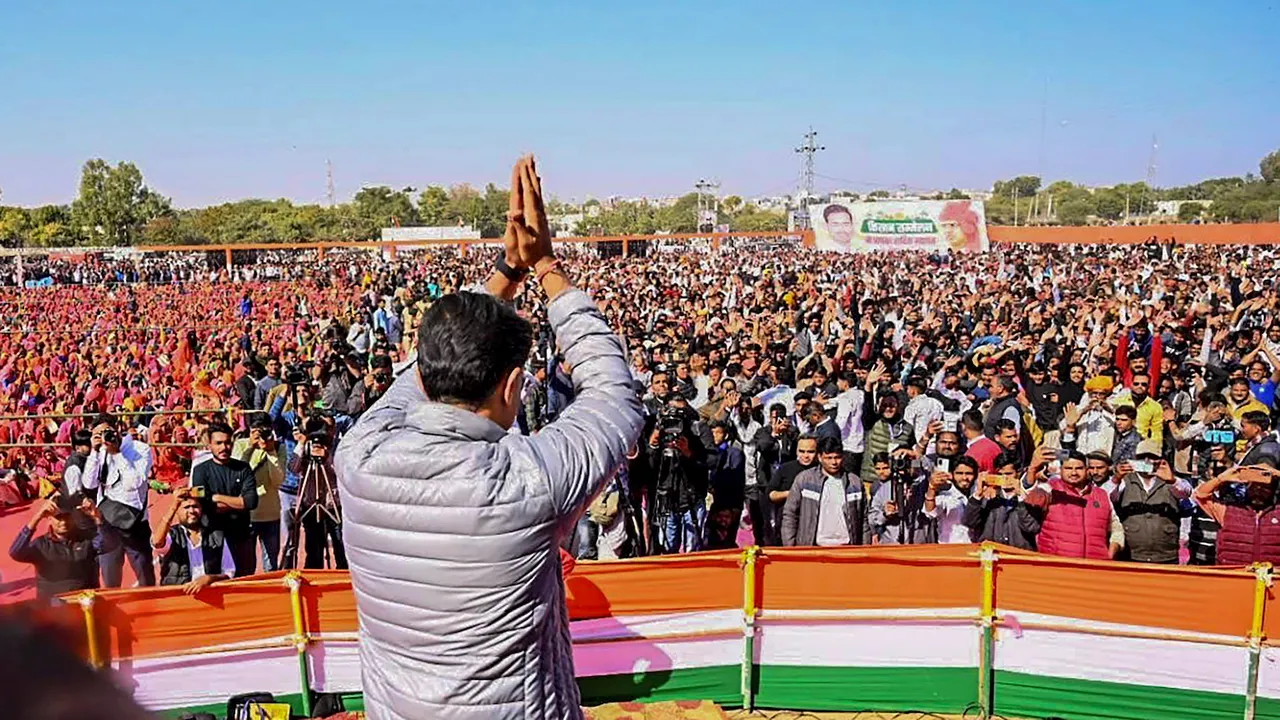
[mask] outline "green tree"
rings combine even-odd
[[[1094,214],[1096,209],[1094,203],[1090,199],[1078,198],[1071,198],[1056,205],[1057,220],[1064,225],[1083,225],[1087,224],[1089,217]]]
[[[71,207],[72,222],[91,245],[127,245],[136,243],[141,237],[142,228],[151,220],[170,211],[170,201],[146,187],[139,169],[131,163],[121,162],[113,166],[100,159],[92,159],[84,164],[78,197]]]
[[[953,187],[946,195],[946,200],[965,200],[970,199],[970,196],[957,188]]]
[[[866,196],[870,199],[885,199],[890,197],[890,193],[885,190],[876,190],[871,192]]]
[[[1260,161],[1259,166],[1261,176],[1266,183],[1273,183],[1280,179],[1280,149],[1268,154]]]
[[[31,229],[31,224],[28,212],[24,208],[14,207],[0,208],[0,245],[15,247],[25,244]]]
[[[993,194],[1002,197],[1015,197],[1024,198],[1034,196],[1041,188],[1041,178],[1037,176],[1018,176],[1006,181],[997,181],[993,187]]]
[[[424,226],[441,226],[447,224],[446,218],[450,199],[448,191],[444,187],[437,185],[432,185],[423,190],[419,199],[418,209],[419,219]]]
[[[1177,214],[1179,221],[1184,222],[1189,222],[1201,217],[1205,212],[1206,206],[1198,202],[1184,202],[1179,206]]]
[[[385,186],[363,187],[353,198],[353,203],[356,214],[375,228],[398,226],[409,226],[417,224],[417,212],[414,206],[408,189],[397,191]]]
[[[761,210],[753,206],[745,206],[741,211],[731,217],[730,226],[732,230],[742,232],[768,232],[785,231],[787,227],[786,213],[773,211]]]

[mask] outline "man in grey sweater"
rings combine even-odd
[[[359,616],[362,681],[369,720],[534,719],[581,718],[558,547],[588,503],[636,444],[643,421],[621,340],[613,334],[591,298],[573,287],[555,259],[532,157],[516,165],[504,257],[486,286],[490,294],[462,292],[439,299],[425,314],[420,325],[416,371],[404,373],[363,416],[338,449],[336,463],[345,514],[344,533]],[[533,330],[504,300],[510,300],[531,270],[547,296],[547,317],[571,372],[576,399],[535,437],[508,433],[518,414]]]
[[[870,544],[871,534],[867,518],[867,499],[861,479],[856,475],[843,471],[844,449],[839,438],[822,437],[818,442],[819,465],[799,474],[791,488],[783,509],[782,538],[784,546],[829,546]]]

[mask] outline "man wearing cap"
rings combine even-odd
[[[1178,564],[1180,517],[1181,502],[1191,495],[1192,487],[1185,479],[1175,478],[1172,468],[1161,456],[1161,446],[1152,440],[1144,440],[1139,443],[1134,460],[1121,462],[1117,468],[1117,481],[1102,486],[1110,492],[1111,500],[1125,529],[1125,558],[1136,562],[1168,564]]]
[[[37,502],[35,511],[26,524],[18,533],[9,549],[10,558],[35,567],[37,596],[43,600],[59,594],[98,588],[99,557],[115,549],[119,544],[114,533],[108,531],[97,508],[81,492],[67,496],[57,495]],[[43,518],[49,518],[49,531],[44,535],[32,539]]]
[[[1098,375],[1088,381],[1084,387],[1087,397],[1078,407],[1067,406],[1062,423],[1062,447],[1076,450],[1086,455],[1099,452],[1111,456],[1115,435],[1115,412],[1108,399],[1113,389],[1113,380],[1105,375]]]

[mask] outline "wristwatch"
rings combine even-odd
[[[525,268],[514,268],[509,265],[505,258],[505,253],[499,253],[497,257],[496,266],[497,271],[499,272],[510,281],[517,283],[525,279],[529,274],[529,269]]]

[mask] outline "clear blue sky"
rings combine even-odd
[[[1280,14],[1271,0],[1035,3],[814,0],[804,3],[663,1],[626,2],[420,2],[93,0],[0,1],[0,204],[66,202],[74,197],[81,163],[93,156],[136,162],[151,185],[183,207],[254,196],[317,202],[325,197],[324,159],[332,158],[340,200],[367,183],[422,187],[430,183],[505,181],[511,161],[522,151],[537,151],[548,190],[562,197],[685,193],[700,176],[719,179],[725,192],[778,195],[796,188],[800,159],[792,152],[810,123],[820,132],[819,175],[818,189],[901,183],[913,187],[988,187],[993,180],[1025,172],[1099,185],[1145,178],[1153,133],[1159,136],[1157,183],[1168,185],[1254,170],[1261,155],[1280,147]]]

